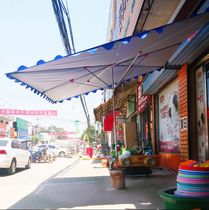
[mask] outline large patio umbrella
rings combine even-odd
[[[22,65],[15,72],[7,73],[6,76],[30,90],[36,94],[41,96],[53,103],[60,102],[66,99],[70,100],[71,98],[76,97],[82,94],[87,94],[90,92],[95,92],[100,89],[111,88],[119,85],[123,82],[131,79],[136,78],[140,75],[165,67],[165,64],[181,43],[193,33],[209,21],[209,12],[182,21],[167,25],[148,31],[98,46],[87,50],[63,57],[61,56],[56,56],[54,60],[46,62],[42,60],[39,60],[36,65],[28,68]]]
[[[141,33],[105,44],[67,56],[56,56],[54,60],[46,62],[42,60],[39,60],[36,65],[28,68],[24,66],[20,66],[17,71],[5,74],[8,78],[20,83],[23,86],[44,98],[53,103],[60,102],[66,99],[69,100],[82,94],[87,94],[90,92],[95,92],[98,90],[108,88],[115,88],[122,83],[138,77],[140,75],[156,70],[160,69],[165,67],[168,60],[178,47],[185,40],[190,41],[192,37],[191,35],[201,28],[205,24],[209,21],[209,12],[178,22],[157,28]]]

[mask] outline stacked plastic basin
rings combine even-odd
[[[196,161],[190,160],[180,164],[179,169],[179,171],[177,177],[177,188],[175,192],[174,191],[175,196],[183,197],[204,198],[209,198],[209,161],[207,161],[203,163],[199,163]]]

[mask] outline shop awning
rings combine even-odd
[[[106,88],[111,88],[113,84],[117,86],[126,81],[136,78],[140,75],[162,68],[181,43],[189,36],[209,21],[209,12],[208,12],[201,15],[186,19],[186,20],[167,25],[115,41],[71,55],[63,57],[58,55],[54,60],[47,62],[39,60],[36,65],[28,68],[22,65],[15,72],[7,73],[7,77],[11,79],[40,96],[53,103],[60,102],[66,99],[69,100],[82,94],[85,94]]]
[[[94,109],[94,113],[96,121],[102,121],[103,117],[107,115],[108,113],[113,112],[113,99],[109,99],[108,101],[100,105],[96,108]],[[124,116],[126,113],[126,109],[125,104],[127,100],[127,97],[129,96],[119,97],[121,96],[116,96],[115,99],[115,106],[115,110],[120,110],[120,111]]]
[[[128,86],[127,84],[128,89],[126,90],[122,90],[115,94],[114,101],[114,105],[115,110],[116,110],[120,111],[122,115],[126,115],[127,111],[126,104],[129,95],[134,93],[137,85],[136,81],[135,83],[134,81],[131,85],[131,81]],[[110,98],[109,100],[101,104],[97,107],[94,109],[94,113],[96,121],[102,121],[103,117],[105,116],[109,113],[113,112],[113,98]]]

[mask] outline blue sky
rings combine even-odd
[[[36,95],[10,80],[4,74],[8,72],[15,71],[20,65],[31,66],[35,65],[38,60],[42,59],[46,61],[52,60],[57,55],[65,55],[64,47],[60,35],[58,27],[51,3],[51,0],[9,0],[5,1],[1,1],[0,14],[0,25],[1,29],[0,38],[0,86],[1,90],[0,99],[0,108],[31,109],[57,109],[59,115],[56,120],[44,117],[39,117],[39,123],[43,125],[56,124],[67,128],[69,123],[72,123],[75,119],[85,123],[85,117],[79,99],[74,99],[61,104],[53,105],[42,98]],[[69,9],[74,37],[76,51],[83,50],[105,43],[106,39],[110,5],[110,0],[68,0]],[[92,120],[93,118],[93,107],[97,107],[101,102],[101,92],[96,94],[92,93],[86,97]],[[35,122],[37,117],[23,117],[21,118]]]

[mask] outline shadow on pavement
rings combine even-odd
[[[6,169],[0,169],[0,177],[11,176],[13,175],[9,175]],[[16,174],[22,172],[26,170],[27,170],[29,169],[20,168],[16,169],[16,173],[15,171]]]

